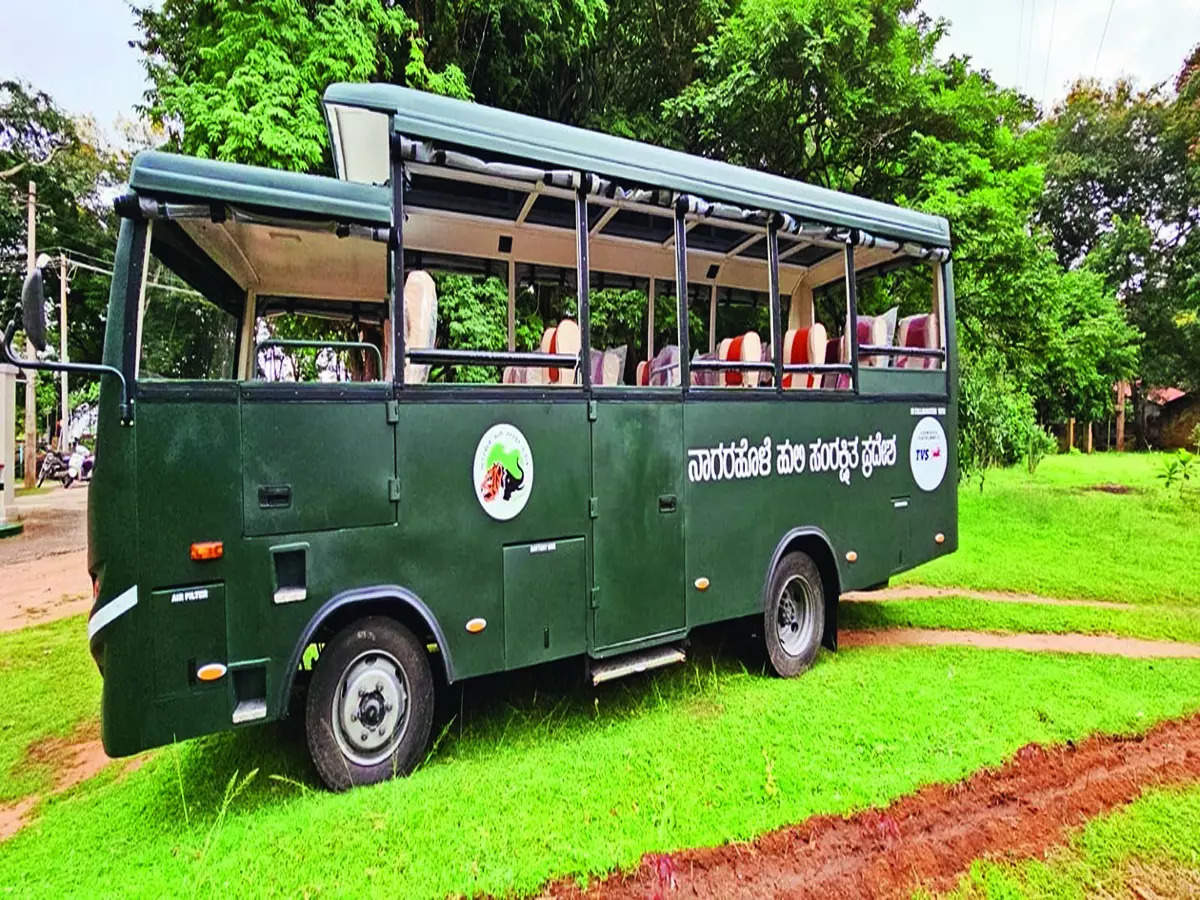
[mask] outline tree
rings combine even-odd
[[[151,6],[134,8],[143,37],[136,42],[152,83],[146,113],[169,128],[174,146],[193,155],[298,170],[329,169],[328,138],[318,102],[325,87],[336,81],[400,80],[418,88],[461,97],[470,96],[461,70],[451,64],[436,72],[425,63],[424,42],[417,34],[417,24],[400,7],[375,0],[166,0],[158,10]]]
[[[0,83],[0,197],[0,325],[16,316],[25,269],[26,215],[25,198],[28,180],[37,182],[37,248],[52,254],[65,250],[73,256],[94,261],[99,269],[108,267],[116,232],[116,219],[107,198],[122,179],[126,159],[103,145],[89,120],[73,120],[46,94],[20,82],[4,81]],[[71,275],[68,299],[70,326],[68,353],[76,361],[99,361],[102,350],[104,321],[110,282],[107,275],[78,269]],[[47,271],[46,290],[51,300],[49,307],[50,341],[58,347],[58,266]],[[41,372],[39,379],[49,384],[53,376]]]
[[[1200,45],[1185,62],[1172,90],[1161,84],[1139,93],[1125,80],[1106,88],[1093,81],[1079,81],[1048,123],[1047,186],[1037,217],[1053,233],[1055,249],[1064,265],[1078,266],[1087,258],[1090,267],[1103,274],[1110,289],[1118,293],[1133,324],[1145,334],[1141,374],[1148,382],[1200,389],[1200,244],[1195,236],[1200,210]]]

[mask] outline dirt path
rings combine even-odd
[[[1109,601],[1059,598],[1028,593],[937,587],[915,584],[905,584],[872,591],[858,591],[841,594],[841,600],[852,602],[883,602],[905,600],[916,600],[949,597],[961,597],[993,602],[1024,603],[1063,606],[1077,606],[1118,610],[1153,609],[1158,607]],[[1174,611],[1188,611],[1186,607],[1168,607]]]
[[[86,530],[87,488],[77,486],[67,490],[56,486],[46,493],[20,498],[17,502],[17,510],[26,526],[22,535],[0,541],[0,631],[9,631],[85,612],[90,608],[91,584],[86,561]]]
[[[105,753],[99,737],[99,722],[94,720],[82,724],[66,737],[51,737],[36,742],[27,749],[21,767],[50,768],[53,778],[51,795],[61,793],[97,774],[113,760]],[[34,795],[23,798],[8,806],[0,806],[0,842],[6,840],[27,824],[41,797]]]
[[[666,897],[819,897],[823,898],[906,897],[919,887],[939,891],[952,889],[973,860],[982,856],[1017,858],[1038,855],[1065,840],[1069,829],[1133,800],[1148,786],[1194,782],[1200,778],[1200,719],[1199,715],[1157,726],[1141,738],[1092,737],[1081,743],[1047,748],[1029,744],[999,768],[981,771],[957,785],[931,785],[880,810],[868,810],[849,817],[817,816],[800,825],[772,832],[753,842],[644,857],[640,867],[628,876],[617,875],[589,884],[584,895],[572,879],[549,884],[543,897],[631,898]]]
[[[1177,642],[1080,634],[1016,633],[1002,633],[912,628],[890,628],[883,629],[841,630],[838,636],[839,648],[867,646],[927,646],[950,645],[1010,650],[1111,655],[1133,658],[1200,658],[1200,645]]]

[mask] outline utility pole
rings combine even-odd
[[[68,326],[67,299],[68,290],[67,259],[65,253],[61,253],[60,261],[60,360],[65,363],[68,359],[67,324]],[[60,442],[59,446],[60,452],[66,453],[68,449],[67,430],[69,415],[68,386],[68,373],[64,370],[61,375]]]
[[[37,467],[36,438],[37,428],[36,395],[36,372],[26,369],[25,394],[25,439],[24,462],[24,487],[32,488],[36,485]],[[36,183],[31,180],[28,185],[27,216],[27,275],[32,272],[36,264]],[[25,343],[26,357],[33,360],[36,356],[36,351],[26,334]]]

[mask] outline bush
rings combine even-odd
[[[1033,399],[1008,371],[1003,356],[994,350],[973,353],[964,349],[961,358],[958,447],[961,477],[968,479],[976,475],[981,477],[987,467],[1013,464],[1027,459],[1032,470],[1044,455],[1054,449],[1054,441],[1037,423]]]

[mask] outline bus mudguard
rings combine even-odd
[[[364,616],[372,613],[407,612],[420,618],[434,635],[444,667],[447,683],[454,683],[456,677],[448,643],[437,619],[427,605],[412,590],[396,585],[376,585],[345,591],[337,594],[324,603],[312,617],[300,636],[291,656],[282,687],[280,708],[285,709],[304,651],[320,628],[340,612],[349,611],[356,607],[361,609]]]
[[[812,556],[827,583],[825,585],[825,629],[822,643],[831,650],[837,650],[837,615],[838,601],[841,591],[841,575],[837,563],[838,557],[826,532],[818,526],[798,526],[788,531],[777,543],[765,572],[762,593],[764,605],[766,601],[768,586],[776,566],[784,555],[794,549],[804,550]]]

